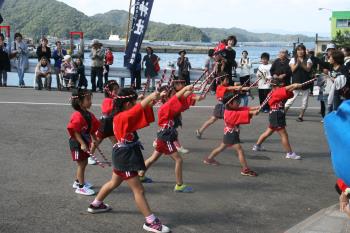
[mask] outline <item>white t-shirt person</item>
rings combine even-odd
[[[257,78],[261,78],[258,83],[258,89],[271,89],[270,82],[268,81],[270,81],[272,77],[270,71],[272,64],[268,64],[264,65],[265,64],[260,64],[260,65],[257,72]]]

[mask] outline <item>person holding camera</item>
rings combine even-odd
[[[190,74],[189,70],[191,69],[191,63],[190,63],[188,58],[184,56],[186,55],[186,50],[183,50],[179,51],[179,53],[180,56],[177,61],[178,71],[178,76],[183,78],[185,80],[186,84],[186,85],[190,85]]]
[[[103,70],[105,54],[105,50],[103,48],[101,43],[96,39],[93,39],[91,47],[92,45],[90,56],[91,60],[92,58],[91,70],[91,74],[92,92],[96,92],[96,75],[98,79],[97,83],[97,87],[98,87],[100,92],[103,93]]]

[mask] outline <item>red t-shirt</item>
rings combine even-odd
[[[114,104],[114,99],[112,98],[105,98],[102,103],[101,107],[101,111],[103,115],[110,115],[113,110]]]
[[[165,103],[159,108],[158,113],[158,125],[163,128],[164,127],[172,127],[174,124],[174,117],[175,117],[181,113],[183,106],[182,104],[176,95],[174,95]]]
[[[180,97],[180,101],[182,106],[181,112],[183,112],[188,109],[191,107],[189,106],[194,106],[196,102],[196,100],[192,98],[196,97],[196,95],[192,93],[193,94],[191,94],[187,97],[186,98],[183,96]]]
[[[222,99],[223,99],[226,92],[230,91],[229,89],[228,91],[228,86],[219,85],[218,87],[217,85],[216,93],[216,97],[218,101],[222,101]],[[233,90],[230,92],[234,92]]]
[[[132,142],[134,138],[133,133],[137,130],[145,127],[155,120],[153,111],[152,107],[148,106],[146,108],[142,108],[141,104],[139,103],[130,109],[122,112],[116,115],[113,120],[113,128],[114,134],[116,138],[119,142],[127,141]]]
[[[114,57],[112,52],[107,52],[105,56],[105,63],[108,65],[112,65],[113,63]]]
[[[283,88],[278,88],[272,91],[270,101],[269,99],[268,103],[271,109],[279,109],[284,107],[283,99],[284,100],[294,97],[292,96],[294,96],[293,92],[287,91],[285,87],[281,87]]]
[[[247,107],[241,107],[235,110],[225,110],[224,113],[224,118],[225,126],[231,128],[233,128],[238,125],[243,124],[248,124],[250,123],[249,108]]]
[[[91,128],[90,132],[86,132],[88,128],[88,124],[85,119],[80,112],[76,111],[72,113],[70,120],[67,126],[67,129],[69,134],[72,138],[76,138],[74,136],[74,132],[81,133],[79,134],[84,133],[95,134],[99,127],[99,122],[96,118],[93,113],[90,112],[91,116]]]

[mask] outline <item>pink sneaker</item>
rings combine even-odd
[[[158,218],[156,218],[155,221],[149,224],[150,223],[144,223],[143,228],[145,230],[149,232],[162,233],[166,233],[170,232],[170,230],[167,226],[163,225],[162,224]]]
[[[211,159],[207,158],[203,160],[204,163],[208,165],[212,165],[217,166],[221,164],[214,159]]]

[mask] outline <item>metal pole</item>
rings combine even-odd
[[[126,38],[125,51],[128,43],[129,36],[130,26],[131,16],[132,0],[130,0],[129,7],[128,23],[127,28]]]

